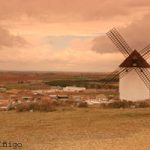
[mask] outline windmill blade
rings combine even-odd
[[[123,54],[125,58],[128,57],[129,54],[121,48],[123,47],[121,46],[120,45],[116,39],[116,38],[113,37],[111,33],[106,33],[107,35],[115,45],[119,51]]]
[[[120,33],[118,32],[116,28],[114,28],[112,29],[114,33],[115,33],[117,37],[120,41],[121,43],[122,41],[122,43],[130,55],[130,52],[131,54],[133,50],[132,49],[124,39]]]
[[[145,60],[149,59],[150,55],[148,53],[144,58]]]
[[[109,74],[103,79],[104,83],[111,82],[113,80],[115,80],[118,76],[118,75],[124,71],[124,69],[120,68],[122,69],[119,68]]]
[[[132,51],[132,50],[126,42],[118,31],[114,28],[105,34],[107,34],[107,35],[112,41],[115,45],[121,52],[125,57],[129,56],[129,55]]]
[[[148,59],[150,54],[150,44],[148,45],[143,49],[140,51],[141,56],[143,56],[143,58]]]
[[[148,45],[140,51],[140,53],[142,56],[147,53],[150,49],[150,44]]]
[[[150,73],[148,69],[146,68],[142,68],[142,70],[146,75],[147,76],[149,81],[150,81]]]
[[[102,86],[105,87],[107,83],[117,80],[120,74],[120,78],[124,77],[124,75],[128,73],[128,72],[132,70],[132,68],[128,69],[129,68],[118,68],[118,69],[114,71],[105,77],[103,80]]]
[[[145,70],[142,69],[144,68],[135,68],[135,70],[144,83],[149,90],[150,88],[150,80],[147,74],[146,74]]]
[[[119,78],[121,79],[128,73],[134,69],[132,68],[126,68],[126,70],[121,73],[120,74]]]

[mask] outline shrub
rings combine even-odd
[[[88,106],[87,102],[83,102],[81,101],[82,102],[78,102],[74,105],[81,108],[85,107],[89,107]]]
[[[26,104],[18,104],[16,107],[16,111],[19,112],[29,111],[30,110],[28,105]]]
[[[107,104],[105,103],[101,103],[100,106],[100,108],[108,108]]]
[[[146,103],[148,102],[142,101],[138,101],[140,102],[136,102],[135,105],[136,108],[145,108],[150,107],[150,104]]]
[[[37,110],[39,111],[43,111],[48,112],[55,111],[56,110],[55,106],[51,103],[46,102],[42,102],[40,103],[39,104]]]
[[[47,102],[42,102],[40,103],[30,103],[20,104],[16,106],[16,111],[19,112],[30,111],[30,110],[34,111],[47,112],[55,111],[56,110],[55,106],[51,103]]]
[[[122,100],[124,101],[116,101],[109,103],[104,103],[100,104],[100,107],[103,108],[131,108],[129,107],[133,106],[134,103],[130,101],[128,101]]]
[[[149,104],[145,101],[134,102],[130,101],[122,100],[124,101],[117,101],[110,103],[104,103],[100,104],[100,108],[143,108],[150,107],[150,104]]]
[[[69,106],[74,104],[76,102],[72,100],[66,100],[65,103],[65,105]]]
[[[12,106],[10,103],[7,108],[7,111],[15,110],[15,106]]]

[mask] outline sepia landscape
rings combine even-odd
[[[11,147],[6,147],[12,149],[18,149],[17,145],[12,144],[16,142],[22,143],[22,149],[31,150],[75,150],[88,150],[92,149],[97,150],[105,150],[109,149],[120,150],[120,149],[125,150],[127,149],[134,150],[148,149],[150,147],[149,138],[150,137],[149,130],[150,123],[149,116],[150,118],[149,100],[139,105],[125,102],[121,104],[114,102],[119,101],[118,94],[118,79],[110,82],[105,87],[103,84],[104,77],[108,75],[108,73],[92,73],[70,72],[1,72],[0,76],[1,82],[1,96],[0,100],[1,104],[1,111],[0,115],[1,123],[0,131],[2,140],[11,142]],[[63,89],[67,83],[69,87],[76,86],[81,87],[86,87],[86,89],[82,91],[64,91]],[[31,104],[39,102],[44,109],[37,109]],[[103,103],[114,104],[107,107],[104,107]],[[26,106],[30,104],[30,108]],[[103,85],[103,89],[102,87],[99,85]],[[80,102],[86,102],[86,104]],[[60,96],[59,98],[55,96]]]
[[[150,150],[150,27],[150,0],[122,0],[118,1],[112,0],[0,0],[0,150]]]

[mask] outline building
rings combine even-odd
[[[128,72],[123,78],[120,77],[119,87],[120,99],[123,100],[130,100],[134,101],[141,100],[145,100],[150,98],[150,91],[148,87],[145,84],[141,78],[142,78],[142,75],[137,74],[137,70],[133,68],[141,68],[141,73],[143,68],[149,68],[150,66],[140,55],[137,51],[133,51],[129,57],[119,66],[123,68],[129,68],[133,70],[129,71]],[[122,75],[121,73],[120,76]]]
[[[86,90],[86,88],[84,87],[76,87],[72,86],[68,86],[64,88],[63,87],[63,91],[68,92],[82,92]]]
[[[139,51],[132,49],[126,42],[123,38],[121,34],[114,28],[107,32],[107,35],[115,45],[122,54],[124,55],[125,59],[121,64],[117,70],[113,72],[112,77],[113,81],[119,74],[119,89],[120,99],[123,100],[138,101],[143,100],[150,99],[150,74],[149,70],[150,66],[147,61],[147,60],[150,56],[150,49],[149,45],[147,46],[143,49]],[[110,79],[107,80],[110,81]]]

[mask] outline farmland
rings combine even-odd
[[[21,142],[24,150],[91,150],[89,149],[98,150],[124,150],[128,149],[133,150],[150,150],[150,144],[149,140],[150,136],[150,128],[149,130],[150,122],[150,108],[140,109],[111,109],[89,108],[67,108],[65,109],[61,109],[57,111],[47,113],[33,112],[35,113],[29,112],[18,113],[14,112],[1,112],[0,115],[1,128],[0,129],[1,136],[1,140],[7,140],[15,142]]]
[[[43,88],[47,88],[50,86],[59,86],[63,87],[68,86],[83,86],[87,88],[102,88],[102,83],[104,82],[104,78],[105,78],[107,74],[105,73],[89,73],[71,72],[0,72],[0,83],[5,86],[9,89],[17,88],[18,89],[28,89]],[[105,87],[110,88],[118,88],[117,81],[118,80],[111,82]]]

